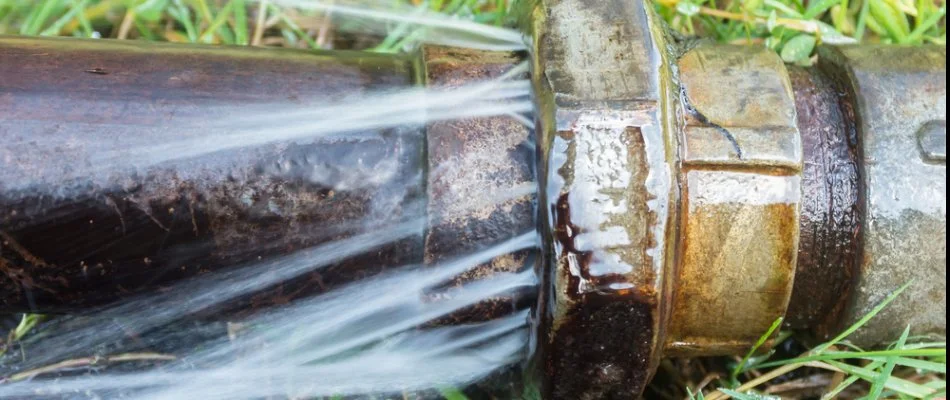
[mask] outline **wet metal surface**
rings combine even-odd
[[[801,140],[797,129],[791,87],[782,61],[771,51],[751,47],[709,45],[691,49],[678,62],[687,111],[684,135],[682,218],[680,224],[680,263],[677,271],[670,328],[666,339],[668,354],[734,354],[749,348],[776,319],[783,316],[791,293],[798,248],[798,220],[800,201]],[[739,151],[721,142],[733,140]]]
[[[164,144],[228,132],[211,127],[220,118],[239,115],[247,105],[308,107],[375,90],[414,84],[408,60],[389,56],[220,48],[185,47],[137,42],[82,41],[63,39],[2,38],[0,48],[0,220],[0,310],[58,312],[82,310],[146,291],[157,290],[177,280],[308,248],[424,215],[422,171],[423,131],[418,127],[359,132],[343,138],[324,138],[219,151],[156,164],[139,164],[137,155],[159,149]],[[249,300],[253,306],[278,303],[395,265],[422,261],[422,224],[416,236],[331,266]],[[92,67],[109,73],[88,73]]]
[[[664,78],[668,72],[648,7],[642,2],[561,0],[543,2],[535,12],[544,25],[537,25],[536,95],[540,104],[539,131],[547,159],[543,160],[546,218],[553,235],[549,253],[551,270],[545,273],[553,291],[541,311],[548,324],[541,341],[546,382],[544,390],[547,399],[631,399],[639,396],[658,362],[663,309],[663,272],[672,260],[667,257],[669,212],[672,195],[671,133],[667,126],[671,92]]]
[[[863,188],[858,173],[858,145],[854,122],[854,107],[847,91],[816,68],[788,67],[794,90],[799,128],[801,132],[805,158],[802,179],[802,206],[800,224],[800,241],[794,288],[786,317],[786,325],[799,329],[813,329],[820,336],[827,335],[828,326],[836,325],[851,290],[851,281],[860,258],[860,225],[863,215],[860,198]]]
[[[230,318],[318,293],[395,267],[424,265],[435,268],[537,230],[536,146],[528,115],[472,118],[295,140],[195,153],[184,158],[172,153],[163,163],[140,163],[133,155],[194,138],[231,139],[220,122],[225,118],[266,117],[266,111],[307,111],[376,91],[394,91],[422,84],[444,90],[496,78],[520,63],[522,55],[426,47],[420,59],[359,53],[187,47],[157,44],[13,38],[0,41],[0,183],[0,311],[80,312],[140,294],[159,292],[196,276],[248,265],[267,277],[283,258],[334,258],[338,251],[346,256],[298,279],[288,280],[225,305],[227,312],[207,311],[211,319]],[[472,269],[433,293],[433,301],[462,292],[461,285],[502,273],[536,269],[539,255],[532,249],[505,254]],[[487,299],[429,324],[469,324],[505,316],[535,304],[536,292],[527,284],[521,294]],[[508,397],[519,384],[517,368],[509,368],[464,390],[475,398]],[[388,229],[396,224],[407,233],[391,244]],[[368,237],[374,248],[360,241],[347,253],[340,244]],[[267,136],[269,127],[252,122],[253,134]]]
[[[535,176],[536,156],[535,138],[530,128],[511,115],[460,119],[430,123],[427,127],[427,171],[428,225],[425,242],[425,263],[432,266],[483,250],[520,235],[537,229],[536,209],[537,189]],[[447,89],[489,81],[504,75],[518,66],[523,57],[515,53],[497,53],[429,46],[424,49],[423,58],[426,70],[426,85],[432,88]],[[487,278],[496,273],[515,272],[535,269],[539,256],[534,248],[500,256],[456,278],[455,284]],[[472,308],[450,316],[458,322],[471,322],[498,317],[534,301],[534,292],[523,297],[489,299]],[[510,78],[523,79],[524,73]]]
[[[896,339],[909,323],[912,335],[929,334],[946,335],[946,163],[936,155],[936,144],[946,120],[946,48],[942,46],[916,48],[895,46],[846,46],[821,48],[819,68],[849,85],[855,98],[857,126],[861,155],[860,161],[866,192],[863,200],[866,213],[862,226],[863,257],[852,279],[854,287],[839,321],[838,329],[843,329],[865,315],[891,292],[908,282],[913,282],[905,292],[851,338],[857,345],[873,345]]]
[[[925,124],[921,128],[917,133],[918,143],[925,161],[936,163],[946,163],[946,121],[932,121]]]
[[[801,163],[801,142],[795,126],[795,110],[789,82],[781,59],[770,52],[751,46],[707,46],[696,47],[683,55],[678,62],[680,70],[679,76],[685,96],[683,100],[687,109],[683,158],[684,163],[694,166],[708,165],[712,168],[725,165],[744,166],[760,166],[764,169],[779,167],[797,171]]]

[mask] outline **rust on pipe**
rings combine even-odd
[[[424,261],[427,268],[437,268],[441,264],[485,250],[522,234],[535,232],[537,228],[536,140],[531,129],[520,120],[506,115],[473,117],[431,122],[426,125],[427,148],[427,220]],[[442,90],[458,88],[492,80],[511,73],[523,60],[522,53],[490,52],[425,45],[422,54],[426,86]],[[435,320],[431,324],[465,324],[499,318],[517,311],[528,309],[537,301],[538,293],[534,288],[527,287],[514,293],[483,299],[477,303]],[[464,291],[466,284],[501,274],[534,271],[539,267],[539,252],[534,247],[502,255],[472,268],[448,282],[445,288]],[[514,364],[477,383],[465,393],[474,398],[521,398],[522,367]],[[510,76],[514,79],[524,79],[527,73]],[[523,99],[503,100],[509,104],[519,100],[528,100]]]
[[[370,130],[349,135],[203,152],[176,161],[174,152],[195,150],[193,145],[162,150],[167,145],[181,143],[212,146],[231,140],[228,130],[215,127],[223,119],[245,114],[256,105],[296,110],[317,107],[368,92],[407,87],[416,83],[410,58],[360,53],[332,53],[178,46],[137,42],[20,38],[0,38],[0,248],[0,309],[7,311],[67,312],[84,310],[139,293],[158,290],[181,279],[281,254],[288,254],[424,216],[423,127]],[[392,266],[422,261],[422,223],[416,234],[367,254],[339,260],[265,296],[246,299],[252,305],[284,301]]]
[[[667,354],[725,354],[740,353],[754,345],[775,320],[784,315],[793,287],[799,232],[798,220],[801,201],[802,144],[795,120],[794,100],[782,59],[767,49],[749,46],[700,45],[688,51],[678,59],[680,81],[689,117],[682,128],[681,212],[680,261],[673,278],[676,283],[666,348]],[[731,324],[720,323],[726,315],[732,319]]]
[[[531,129],[509,116],[466,118],[413,126],[353,132],[342,135],[196,153],[186,158],[139,164],[137,160],[164,146],[208,137],[207,146],[229,141],[239,124],[220,129],[218,120],[263,111],[315,109],[367,93],[407,89],[419,84],[446,90],[499,77],[521,61],[521,55],[428,47],[421,58],[350,52],[309,52],[181,46],[146,43],[12,38],[0,40],[0,89],[11,106],[0,117],[0,135],[6,139],[0,173],[0,253],[3,269],[0,308],[5,311],[76,312],[161,289],[183,279],[283,255],[323,251],[320,245],[368,235],[391,226],[418,226],[402,240],[335,260],[318,270],[228,305],[229,309],[252,309],[317,293],[392,267],[423,264],[434,267],[535,230],[535,147]],[[486,300],[434,323],[467,323],[491,319],[528,306],[536,297],[534,292]],[[452,280],[450,288],[498,273],[535,269],[537,251],[524,250],[501,256]],[[250,119],[246,126],[256,135],[266,136],[270,128]]]
[[[425,264],[434,267],[442,263],[487,249],[519,235],[535,231],[537,226],[536,212],[535,141],[531,129],[522,122],[509,116],[498,116],[465,118],[432,122],[427,125],[427,229],[425,239]],[[493,52],[429,46],[422,49],[427,88],[453,89],[498,78],[515,68],[523,59],[518,53]],[[460,287],[465,283],[490,277],[498,273],[534,270],[539,257],[535,249],[526,249],[498,257],[455,278],[449,285]],[[527,307],[535,298],[535,292],[530,294],[488,299],[446,318],[456,323],[487,320]],[[523,74],[511,78],[525,78]],[[505,100],[509,104],[516,100]]]
[[[467,118],[384,129],[370,129],[326,137],[305,137],[246,146],[226,146],[245,132],[262,136],[280,128],[257,120],[261,112],[308,111],[367,95],[423,86],[449,89],[497,78],[522,61],[522,54],[426,47],[420,56],[397,56],[350,52],[313,52],[170,45],[141,42],[0,38],[0,226],[0,312],[80,313],[138,295],[159,292],[198,276],[249,266],[265,277],[283,256],[300,254],[320,260],[341,251],[321,268],[199,313],[204,318],[236,317],[332,289],[391,268],[422,266],[433,268],[536,230],[536,143],[523,115]],[[482,301],[428,323],[425,327],[486,321],[531,307],[538,294],[526,286],[524,291]],[[537,250],[527,249],[496,257],[436,288],[432,302],[466,289],[463,284],[499,273],[533,271],[539,259]],[[520,373],[517,365],[499,372],[473,390],[505,397]],[[396,241],[380,239],[375,247],[346,250],[338,243],[381,235],[392,225],[405,232]],[[177,144],[212,146],[210,150]]]
[[[670,68],[663,54],[664,43],[651,40],[652,25],[642,2],[616,1],[593,2],[553,1],[539,4],[534,21],[544,21],[535,25],[535,95],[538,99],[538,136],[542,152],[542,211],[546,216],[544,228],[550,239],[544,272],[546,300],[539,311],[543,330],[539,332],[539,367],[544,369],[543,397],[553,399],[618,399],[639,396],[659,362],[669,304],[665,274],[673,259],[671,255],[674,196],[672,153],[666,151],[672,133],[663,127],[673,118],[670,87],[657,84]]]
[[[794,287],[786,318],[787,325],[796,329],[828,326],[837,321],[851,289],[851,281],[861,253],[859,246],[863,211],[861,205],[860,195],[864,190],[858,174],[858,139],[854,124],[855,116],[851,100],[839,83],[833,81],[817,68],[789,67],[789,74],[794,91],[798,124],[802,137],[804,160],[802,182],[802,206],[800,222],[800,241]]]
[[[914,334],[946,335],[945,311],[946,241],[946,215],[946,110],[945,47],[821,46],[816,68],[787,67],[776,54],[763,48],[672,40],[648,2],[565,0],[542,0],[531,4],[534,80],[540,153],[541,203],[552,210],[542,224],[550,233],[539,334],[542,354],[535,362],[546,369],[544,396],[555,399],[636,399],[663,356],[744,354],[781,317],[790,328],[807,330],[819,337],[838,334],[888,294],[910,280],[914,284],[870,325],[848,338],[870,347],[896,338],[909,321]]]

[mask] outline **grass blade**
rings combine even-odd
[[[222,9],[218,10],[218,14],[214,18],[211,23],[200,37],[201,41],[208,43],[210,43],[214,37],[216,32],[226,23],[234,2],[228,2]]]
[[[722,388],[724,389],[720,389],[721,392],[729,396],[738,400],[780,400],[779,397],[763,395],[752,393],[744,393]]]
[[[946,4],[943,4],[936,12],[930,15],[918,25],[915,28],[907,38],[907,42],[910,43],[919,44],[924,33],[939,23],[946,15]]]
[[[36,12],[28,22],[28,23],[23,26],[20,33],[24,35],[37,35],[40,31],[43,25],[50,16],[58,1],[56,0],[44,0],[43,2]]]
[[[944,363],[930,361],[904,357],[895,356],[891,357],[897,365],[908,367],[924,371],[942,374],[946,374],[946,364]],[[877,357],[859,357],[862,359],[878,361],[884,361],[889,358]]]
[[[884,387],[895,392],[918,398],[922,398],[933,394],[937,390],[896,377],[890,376],[885,378]],[[844,372],[858,377],[872,383],[878,379],[880,373],[865,368],[859,367],[836,361],[826,361],[827,364]]]
[[[903,26],[898,19],[905,17],[901,14],[883,0],[868,0],[871,15],[885,30],[892,40],[898,43],[906,43],[906,38],[908,33],[904,33]]]
[[[168,9],[169,16],[171,16],[185,28],[187,37],[190,42],[196,42],[198,39],[198,33],[194,25],[191,21],[190,10],[179,3],[175,6]]]
[[[861,352],[824,352],[824,353],[764,363],[756,366],[758,368],[768,368],[797,363],[803,363],[819,361],[839,360],[854,359],[859,358],[877,360],[882,360],[891,357],[939,357],[947,355],[945,349],[925,349],[923,350],[906,350],[900,351],[896,350]]]
[[[319,48],[318,44],[313,39],[310,35],[303,31],[300,27],[284,14],[282,12],[278,7],[272,4],[269,4],[269,10],[273,15],[277,15],[279,20],[291,30],[296,35],[304,40],[311,49],[315,49]]]
[[[147,40],[154,41],[159,39],[141,20],[136,19],[134,23],[136,28],[138,31],[141,37]]]
[[[86,16],[84,9],[85,9],[87,0],[73,0],[72,2],[73,6],[78,8],[82,11],[80,11],[77,16],[77,20],[79,21],[79,27],[82,29],[83,37],[92,37],[94,30],[90,21]]]
[[[444,388],[440,390],[441,395],[447,400],[468,400],[467,396],[459,390],[455,388]]]
[[[804,19],[814,19],[822,14],[832,7],[841,3],[841,0],[821,0],[809,4],[803,16]]]
[[[855,323],[832,340],[816,347],[811,353],[819,353],[845,339],[864,325],[878,314],[893,301],[912,284],[912,282],[908,282],[887,296],[881,303],[876,306],[868,313]]]
[[[204,0],[194,0],[196,6],[194,7],[198,9],[199,13],[206,23],[210,24],[213,23],[213,17],[206,1]]]
[[[896,362],[896,358],[892,356],[887,358],[883,367],[877,378],[872,384],[871,390],[867,397],[869,399],[876,399],[880,397],[888,378],[892,375]],[[904,345],[910,332],[910,327],[907,326],[895,346],[896,349],[901,349]]]
[[[870,0],[865,0],[862,4],[859,13],[856,25],[854,37],[859,42],[862,40],[866,30],[868,15],[869,17],[870,4]]]
[[[761,336],[750,350],[740,362],[732,371],[730,376],[733,380],[742,372],[749,360],[755,353],[774,333],[781,325],[784,319],[783,317],[780,317],[775,320],[767,331]]]
[[[695,395],[689,387],[688,386],[686,389],[688,398],[691,400],[705,400],[705,396],[701,390],[697,393]]]
[[[821,400],[828,400],[836,398],[841,392],[857,382],[860,378],[852,375],[847,378],[843,381],[836,387],[834,389],[823,395],[822,394]]]
[[[82,10],[86,7],[87,0],[83,0],[78,3],[73,2],[70,9],[48,27],[41,32],[40,35],[47,36],[58,35],[68,23],[72,21],[77,15],[82,15]]]
[[[789,17],[800,19],[805,18],[802,14],[779,1],[775,0],[765,0],[763,3],[783,13]]]
[[[249,33],[247,15],[247,8],[245,0],[232,0],[233,5],[232,8],[235,20],[234,24],[235,38],[235,43],[239,45],[245,46],[249,44]]]

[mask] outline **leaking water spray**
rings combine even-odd
[[[440,388],[464,388],[473,396],[511,397],[533,390],[546,399],[618,399],[639,397],[662,356],[744,354],[775,320],[818,339],[837,334],[906,282],[911,285],[891,306],[851,338],[862,346],[894,340],[909,323],[916,334],[946,336],[946,110],[945,47],[825,46],[814,68],[789,67],[765,49],[705,44],[690,47],[671,41],[644,2],[541,1],[531,8],[525,33],[412,14],[289,1],[292,6],[329,7],[344,16],[430,27],[419,36],[429,43],[411,55],[220,48],[66,39],[0,38],[0,311],[62,313],[41,336],[44,344],[0,385],[0,397],[98,395],[155,398],[240,398],[419,393],[434,397]],[[93,375],[52,367],[89,355],[130,362]]]

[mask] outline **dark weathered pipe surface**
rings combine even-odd
[[[910,335],[946,337],[946,46],[920,46],[853,45],[819,47],[818,68],[841,85],[841,92],[851,101],[859,153],[858,164],[861,188],[859,196],[862,218],[856,239],[861,251],[850,279],[852,287],[839,314],[816,332],[821,336],[835,335],[867,315],[883,296],[906,284],[910,284],[897,299],[849,338],[852,343],[864,347],[887,343],[897,339],[906,326],[911,326]]]
[[[207,152],[193,152],[193,146],[173,147],[180,142],[216,145],[234,140],[229,135],[240,126],[216,127],[223,119],[253,115],[254,105],[301,111],[372,91],[408,87],[415,83],[413,64],[406,58],[361,53],[285,51],[175,46],[132,42],[15,38],[0,39],[0,310],[54,312],[82,310],[216,269],[288,253],[362,233],[383,230],[386,226],[424,215],[424,136],[422,126],[357,132],[342,138],[316,138]],[[312,291],[392,265],[422,261],[422,223],[417,235],[360,256],[341,261],[290,286],[274,289],[275,295],[250,301],[286,301],[302,291]],[[186,158],[175,159],[180,151],[190,152]]]
[[[501,115],[430,122],[427,126],[427,228],[425,240],[425,264],[433,266],[482,251],[517,236],[537,229],[536,209],[535,140],[531,129],[510,116]],[[426,47],[423,56],[427,86],[440,89],[457,88],[497,78],[508,72],[521,61],[520,55],[512,53],[497,53],[440,47]],[[501,273],[529,270],[536,267],[537,253],[536,249],[527,249],[499,257],[475,268],[454,280],[455,286]],[[528,297],[487,299],[476,306],[454,314],[450,318],[459,321],[472,321],[490,319],[526,306],[524,302],[535,297],[532,292]]]
[[[903,284],[914,282],[893,304],[848,339],[864,347],[897,339],[909,322],[912,334],[945,336],[946,214],[946,48],[942,46],[820,46],[815,69],[788,68],[777,54],[761,47],[718,45],[691,40],[674,42],[647,1],[540,0],[532,3],[533,77],[541,152],[542,203],[552,210],[543,223],[549,232],[545,294],[538,314],[541,318],[539,367],[545,369],[545,397],[555,399],[631,399],[639,396],[663,356],[745,354],[778,319],[822,337],[839,334]]]
[[[803,152],[802,197],[798,259],[793,290],[785,320],[792,328],[803,329],[826,325],[837,320],[851,289],[850,283],[861,254],[859,235],[863,212],[859,196],[863,191],[858,172],[858,143],[853,106],[841,84],[834,82],[817,68],[789,67],[789,74],[795,95],[798,126],[802,136]]]
[[[0,312],[83,312],[136,295],[157,292],[197,276],[248,265],[265,277],[283,256],[301,254],[320,260],[332,257],[327,266],[221,304],[233,316],[316,293],[394,267],[423,265],[434,268],[536,230],[535,142],[530,128],[517,118],[501,116],[467,118],[317,137],[313,136],[248,145],[243,140],[266,136],[289,126],[279,117],[267,125],[253,120],[273,112],[292,111],[301,114],[373,92],[389,92],[423,85],[444,90],[497,78],[521,61],[521,55],[427,47],[420,58],[341,52],[314,52],[165,45],[140,42],[0,38]],[[527,249],[499,256],[433,289],[432,302],[465,289],[463,284],[498,274],[536,269],[537,250]],[[438,319],[427,325],[461,324],[492,319],[531,307],[537,292],[526,286],[523,292],[488,299]],[[518,390],[518,367],[501,370],[469,391],[505,397]],[[396,241],[388,239],[388,226],[411,227]],[[511,101],[528,102],[528,93]]]

